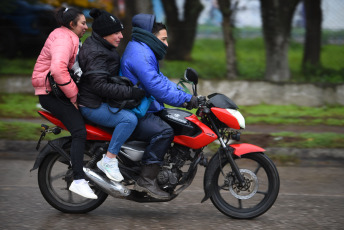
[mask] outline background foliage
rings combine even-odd
[[[193,48],[191,61],[170,61],[166,60],[161,63],[161,71],[170,78],[180,78],[187,67],[192,67],[196,69],[202,79],[225,79],[226,68],[224,46],[222,39],[213,39],[205,38],[203,39],[197,39]],[[292,77],[291,81],[295,82],[332,83],[344,83],[344,62],[338,60],[344,60],[344,46],[329,44],[322,45],[322,68],[318,70],[314,73],[309,75],[302,73],[301,68],[301,63],[303,48],[302,44],[296,42],[292,42],[289,51],[289,60]],[[239,80],[264,80],[265,60],[264,42],[262,38],[253,38],[251,39],[237,39],[237,50],[239,77]],[[0,75],[31,75],[36,58],[20,58],[8,59],[0,56]]]

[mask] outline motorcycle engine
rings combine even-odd
[[[184,146],[176,145],[175,145],[169,149],[167,154],[166,155],[163,168],[162,169],[159,173],[157,177],[157,181],[159,185],[163,190],[168,191],[173,191],[176,187],[178,184],[180,179],[183,175],[183,173],[181,169],[184,165],[186,161],[191,159],[190,153],[190,149]]]
[[[172,169],[163,168],[159,173],[157,177],[157,181],[160,186],[165,190],[169,191],[173,191],[174,189],[178,184],[178,182],[181,177],[181,173],[178,172],[174,169],[170,170]]]

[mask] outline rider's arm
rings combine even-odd
[[[78,89],[75,83],[71,79],[71,77],[68,71],[69,60],[72,59],[74,52],[74,46],[72,40],[68,36],[64,35],[65,36],[60,36],[55,39],[51,45],[51,64],[50,71],[52,76],[57,84],[64,84],[70,82],[70,83],[64,86],[60,87],[63,92],[67,97],[71,99],[71,102],[75,102],[77,97]]]
[[[131,69],[139,79],[142,88],[151,95],[159,102],[168,104],[168,105],[181,107],[184,102],[189,102],[192,96],[179,89],[176,84],[171,81],[159,71],[158,63],[155,57],[146,53],[145,53],[143,58],[139,58],[135,59],[135,63],[131,63]]]
[[[102,73],[95,73],[86,76],[91,87],[93,93],[99,95],[100,97],[117,99],[121,100],[130,99],[133,97],[132,92],[132,87],[121,85],[110,83],[108,82],[109,75]],[[99,52],[93,52],[88,54],[87,61],[89,62],[86,66],[89,68],[84,72],[102,70],[107,70],[110,68],[106,65],[107,63],[108,55],[98,51]]]

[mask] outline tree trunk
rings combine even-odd
[[[231,18],[232,14],[231,5],[231,0],[218,0],[219,7],[223,17],[222,26],[223,34],[225,43],[226,61],[227,75],[227,79],[236,79],[237,77],[237,64],[236,57],[235,44],[235,40],[233,34],[233,28]]]
[[[290,80],[290,72],[288,58],[288,52],[292,18],[297,5],[300,0],[260,0],[261,4],[261,12],[263,24],[263,31],[266,53],[266,68],[265,79],[271,81],[277,82],[281,82]]]
[[[123,32],[122,30],[123,38],[117,50],[121,56],[122,55],[128,43],[131,39],[132,29],[132,19],[135,15],[140,13],[153,14],[153,6],[151,0],[132,0],[128,1],[120,0],[114,0],[114,4],[115,8],[114,10],[114,14],[119,17],[119,18],[123,24],[124,28]],[[122,12],[119,3],[121,2],[125,2],[124,9]]]
[[[174,60],[191,60],[191,53],[196,35],[198,18],[204,6],[200,2],[200,0],[185,0],[183,18],[179,20],[178,13],[178,9],[175,0],[162,0],[162,1],[166,16],[166,25],[168,29],[168,42],[169,46],[167,54],[165,59]]]
[[[304,50],[302,66],[303,71],[306,72],[313,70],[320,66],[321,40],[321,27],[322,19],[321,0],[303,0],[304,4],[306,16],[306,34],[304,46]]]

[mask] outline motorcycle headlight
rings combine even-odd
[[[241,129],[245,129],[245,120],[241,113],[237,110],[231,109],[225,109],[234,116],[237,120]]]

